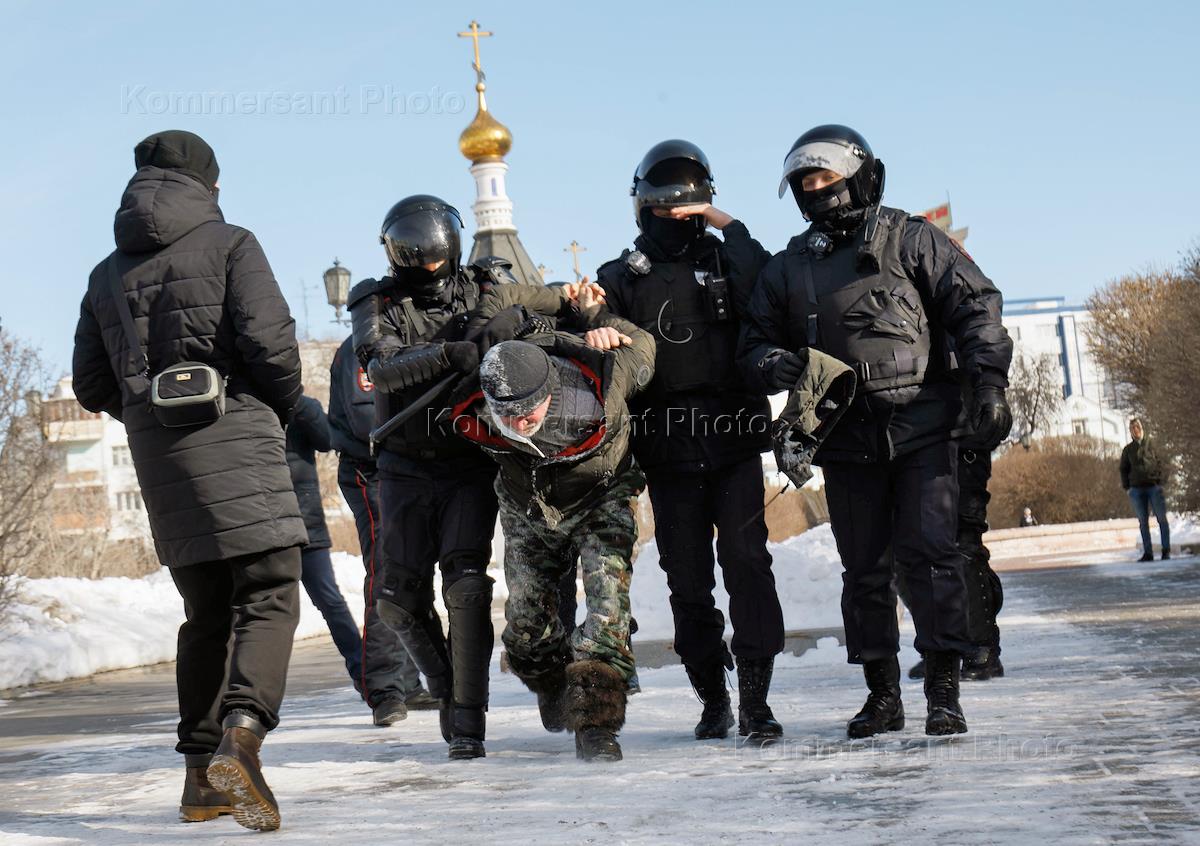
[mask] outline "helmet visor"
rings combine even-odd
[[[381,237],[392,265],[397,268],[416,268],[439,262],[452,263],[460,257],[462,224],[457,215],[448,210],[418,211],[395,219],[383,232]]]
[[[865,160],[862,150],[856,146],[832,141],[814,141],[800,146],[790,152],[784,162],[783,172],[777,195],[782,198],[789,185],[789,178],[803,171],[818,169],[829,170],[839,175],[844,179],[848,179],[860,169]]]

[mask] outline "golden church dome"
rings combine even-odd
[[[487,108],[484,96],[485,84],[481,81],[476,86],[478,93],[478,110],[474,119],[461,134],[459,140],[459,148],[463,155],[472,162],[476,162],[502,159],[510,150],[512,143],[512,135],[506,127],[491,115]]]

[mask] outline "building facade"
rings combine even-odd
[[[53,516],[56,528],[66,531],[104,530],[115,541],[134,538],[149,539],[149,524],[129,448],[124,425],[107,414],[89,412],[79,405],[72,390],[70,377],[62,377],[48,397],[42,400],[40,411],[44,435],[58,450],[62,460],[60,476],[55,482]]]
[[[1020,355],[1032,360],[1047,356],[1055,362],[1064,402],[1058,414],[1042,431],[1034,433],[1034,437],[1052,435],[1058,436],[1085,435],[1097,438],[1108,444],[1121,445],[1127,440],[1127,416],[1116,407],[1113,382],[1092,357],[1087,346],[1085,329],[1090,321],[1090,313],[1084,307],[1067,305],[1064,297],[1005,300],[1003,322],[1014,342],[1014,362]]]

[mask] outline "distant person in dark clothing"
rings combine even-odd
[[[325,517],[316,463],[316,452],[328,452],[331,447],[328,421],[318,399],[303,396],[286,430],[286,447],[288,464],[308,536],[308,544],[302,548],[302,583],[312,602],[325,619],[335,645],[342,656],[353,684],[361,694],[362,641],[355,622],[337,584],[330,555],[331,541]]]
[[[292,317],[260,245],[249,230],[226,223],[217,202],[219,169],[212,148],[194,133],[174,130],[149,135],[134,150],[136,171],[125,190],[114,221],[115,250],[92,271],[80,309],[73,360],[74,392],[84,409],[107,412],[124,423],[157,552],[183,599],[186,621],[179,629],[177,678],[180,718],[176,750],[186,756],[186,778],[179,816],[186,821],[204,821],[229,813],[244,827],[271,831],[280,826],[279,808],[261,772],[260,743],[277,726],[299,609],[300,548],[307,538],[285,460],[283,427],[301,395],[301,366]],[[210,422],[178,427],[164,426],[150,408],[150,376],[185,362],[214,369],[224,388],[223,410]]]
[[[1025,507],[1019,522],[1020,527],[1034,527],[1040,525],[1039,522],[1033,514],[1029,507]]]
[[[1139,561],[1145,562],[1154,560],[1149,525],[1149,512],[1153,510],[1160,533],[1162,560],[1170,559],[1170,535],[1165,500],[1161,484],[1165,471],[1165,462],[1155,443],[1145,434],[1143,425],[1140,419],[1135,418],[1130,421],[1129,427],[1132,440],[1123,450],[1120,461],[1121,486],[1128,492],[1139,523],[1143,547],[1143,554]]]
[[[363,593],[365,605],[360,683],[363,694],[372,711],[375,725],[385,727],[404,719],[410,709],[436,709],[439,703],[423,687],[417,667],[398,637],[379,617],[375,610],[379,587],[382,583],[381,562],[378,551],[381,526],[378,471],[369,446],[369,440],[375,417],[375,390],[355,355],[352,336],[346,339],[335,354],[330,371],[330,396],[328,417],[332,447],[339,454],[338,475],[339,487],[355,518],[365,572]]]

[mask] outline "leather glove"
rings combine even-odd
[[[1008,435],[1012,426],[1012,415],[1006,399],[1004,390],[993,386],[983,386],[975,390],[975,408],[972,421],[975,439],[989,450],[995,449]]]
[[[766,362],[764,381],[773,392],[793,390],[805,371],[805,366],[803,360],[793,352],[784,352],[771,362]]]
[[[476,343],[469,341],[445,342],[444,349],[446,359],[451,367],[463,373],[469,372],[477,368],[480,363],[480,357],[479,348]]]

